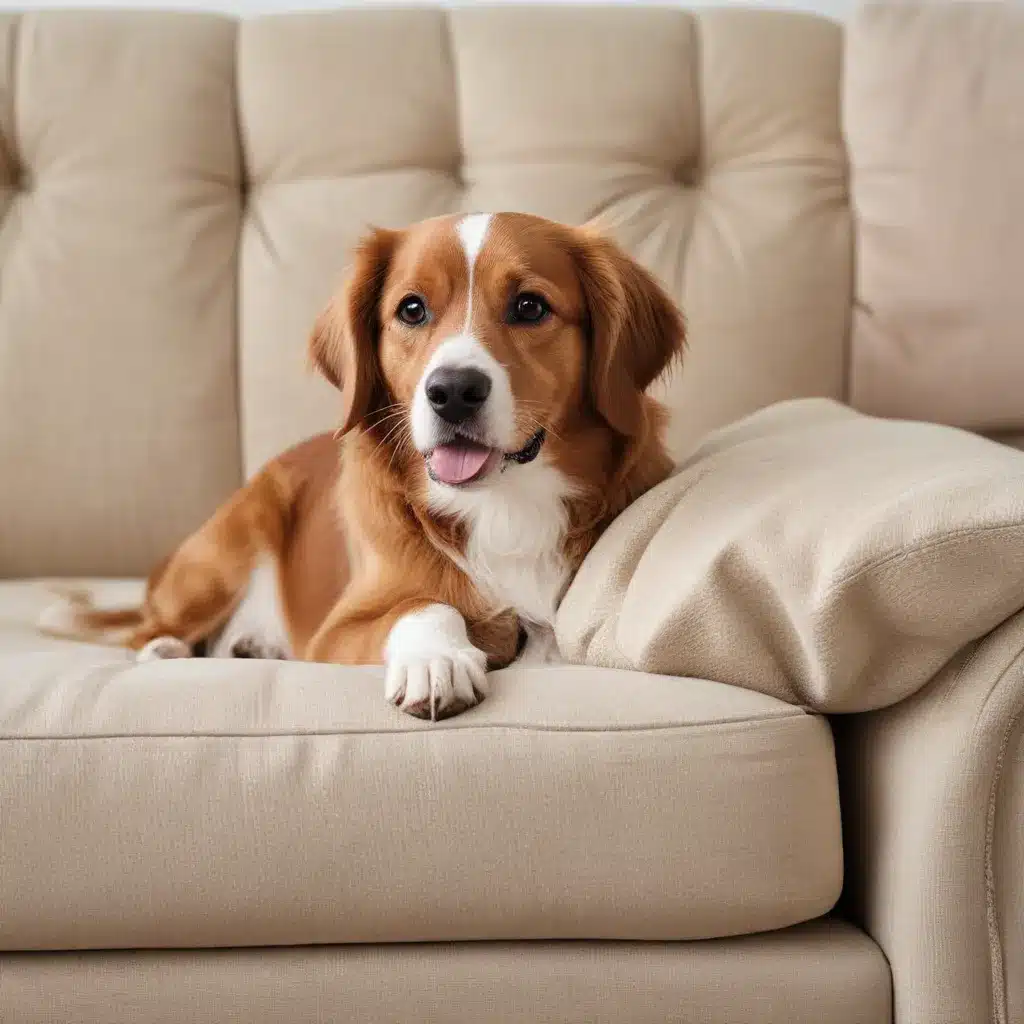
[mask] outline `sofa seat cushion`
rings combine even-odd
[[[832,736],[826,720],[767,696],[707,681],[566,666],[513,669],[494,674],[492,695],[478,708],[436,725],[402,715],[383,700],[383,670],[283,662],[195,660],[135,664],[120,650],[88,646],[26,650],[26,639],[44,596],[39,584],[0,587],[6,623],[0,650],[0,907],[0,949],[183,947],[470,939],[695,939],[772,930],[825,914],[838,897],[843,869]]]

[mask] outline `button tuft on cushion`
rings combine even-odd
[[[689,163],[676,169],[674,176],[674,180],[679,187],[683,189],[696,189],[701,187],[703,183],[703,177],[702,168],[696,163]]]

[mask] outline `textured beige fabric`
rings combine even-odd
[[[75,649],[0,656],[0,787],[4,840],[0,847],[0,949],[289,944],[317,942],[543,938],[687,939],[761,931],[811,919],[832,907],[843,879],[839,813],[830,729],[824,720],[765,696],[709,682],[569,667],[508,670],[492,677],[493,693],[481,707],[443,724],[421,723],[384,702],[382,670],[292,663],[205,660],[131,664],[115,649]],[[38,603],[38,591],[26,584],[26,615]],[[7,589],[8,620],[17,601]]]
[[[219,1024],[238,1021],[266,1024],[323,1024],[327,1021],[356,1021],[371,1024],[400,1021],[439,1024],[655,1024],[696,1020],[704,1024],[890,1024],[890,982],[884,957],[865,935],[838,921],[824,920],[769,935],[686,944],[608,943],[417,945],[209,952],[175,952],[0,955],[0,1005],[17,1024]]]
[[[233,80],[235,29],[230,21],[206,17],[51,12],[3,21],[0,55],[0,216],[0,487],[0,575],[141,572],[203,518],[240,478],[234,370],[235,254],[240,210],[240,175]]]
[[[696,16],[678,9],[465,7],[447,13],[428,9],[346,11],[243,21],[239,31],[239,105],[251,190],[241,249],[241,368],[245,465],[248,472],[284,446],[335,421],[337,404],[331,390],[305,372],[304,345],[312,318],[338,281],[352,243],[369,221],[395,227],[426,216],[462,209],[518,209],[576,223],[596,218],[652,269],[685,307],[690,327],[689,366],[668,391],[675,413],[670,439],[681,455],[703,432],[777,399],[799,395],[841,395],[851,276],[851,239],[838,111],[841,33],[826,20],[772,12],[707,12]]]
[[[1011,3],[889,3],[869,6],[849,27],[845,69],[844,120],[850,155],[852,200],[857,222],[857,295],[851,362],[851,400],[868,412],[933,420],[976,429],[1020,430],[1024,425],[1020,383],[1024,378],[1024,290],[1021,286],[1024,234],[1024,7]]]
[[[564,655],[573,662],[715,678],[829,712],[862,711],[896,702],[923,686],[964,644],[984,634],[1024,605],[1024,454],[952,428],[867,418],[833,401],[811,399],[778,404],[710,437],[675,475],[621,515],[586,559],[558,611],[558,639]]]
[[[928,687],[893,707],[873,713],[835,719],[849,868],[844,902],[882,947],[892,967],[896,1021],[924,1024],[937,1021],[1021,1024],[1021,908],[1024,901],[1024,828],[1019,744],[1024,706],[1024,617],[1022,613],[956,657]]]

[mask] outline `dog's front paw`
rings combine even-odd
[[[486,695],[486,654],[471,647],[465,650],[453,651],[446,655],[431,657],[406,656],[388,660],[385,697],[402,710],[417,717],[434,720],[450,717],[474,705]]]
[[[386,699],[404,711],[417,717],[433,720],[450,717],[478,703],[487,693],[486,654],[470,644],[462,616],[448,605],[433,605],[403,617],[393,626],[387,642]]]

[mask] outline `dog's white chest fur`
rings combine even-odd
[[[480,490],[455,491],[442,487],[432,487],[431,505],[439,510],[457,515],[467,524],[468,534],[464,555],[466,571],[482,593],[501,606],[513,609],[532,627],[550,627],[570,572],[561,549],[567,526],[565,499],[572,492],[568,480],[542,457],[527,465],[511,466],[488,487]]]

